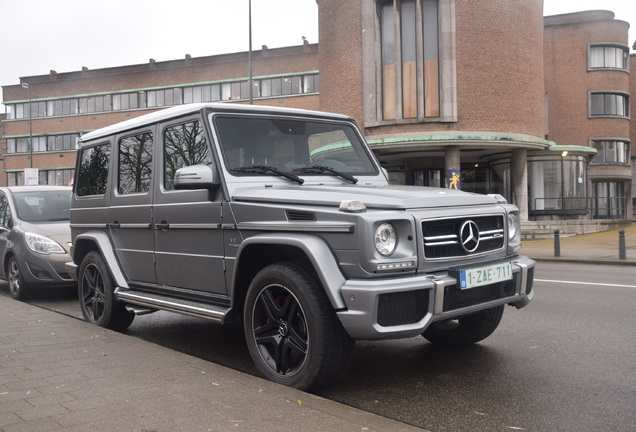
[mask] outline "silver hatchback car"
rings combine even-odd
[[[75,283],[65,270],[64,264],[69,261],[70,228],[69,223],[71,188],[63,186],[17,186],[0,188],[0,256],[2,265],[0,267],[0,279],[8,280],[11,297],[22,300],[28,297],[30,289],[37,285],[56,287],[73,286]]]

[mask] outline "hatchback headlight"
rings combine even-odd
[[[387,223],[383,223],[376,229],[374,238],[376,250],[383,256],[390,256],[396,250],[397,244],[397,238],[396,231],[393,225]]]
[[[33,233],[25,232],[25,238],[27,246],[33,251],[37,253],[43,254],[62,253],[67,253],[62,246],[51,238],[41,235]]]

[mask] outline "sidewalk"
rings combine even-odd
[[[522,244],[521,254],[540,261],[575,262],[599,264],[636,265],[636,223],[632,223],[629,227],[621,228],[625,231],[626,259],[619,259],[619,229],[596,233],[560,238],[560,257],[555,257],[554,239],[540,240],[525,240]]]
[[[103,329],[79,320],[5,297],[0,295],[0,432],[90,431],[123,431],[164,432],[185,431],[334,431],[422,431],[417,428],[248,375],[123,334]]]

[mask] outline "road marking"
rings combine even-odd
[[[600,285],[604,286],[613,287],[636,288],[636,285],[611,284],[599,282],[588,282],[570,281],[554,280],[534,279],[534,281],[539,282],[559,283],[566,284],[588,285],[592,285],[596,286]]]

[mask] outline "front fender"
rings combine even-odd
[[[344,285],[346,280],[339,267],[336,259],[328,244],[321,237],[303,234],[275,233],[266,233],[253,236],[243,241],[237,253],[237,263],[240,261],[242,252],[251,245],[279,245],[293,247],[302,250],[310,261],[331,303],[336,310],[345,308],[345,304],[341,294],[341,289]],[[233,281],[237,281],[237,273],[239,266],[234,267]]]

